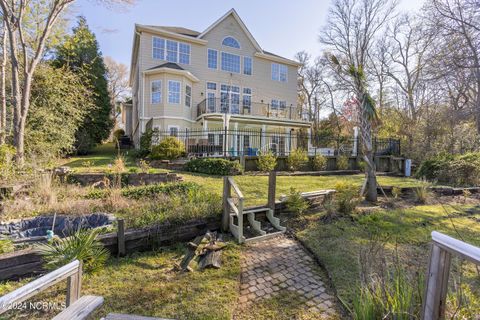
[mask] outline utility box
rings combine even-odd
[[[404,174],[405,172],[405,177],[410,177],[411,175],[411,170],[412,160],[410,159],[405,159],[405,167]]]

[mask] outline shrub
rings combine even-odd
[[[274,170],[277,164],[277,159],[274,154],[270,151],[267,152],[259,154],[257,162],[258,169],[263,172],[269,172]]]
[[[148,173],[148,172],[151,168],[148,162],[142,159],[142,160],[139,161],[139,164],[138,164],[142,173]]]
[[[400,197],[402,193],[401,188],[394,186],[392,189],[392,196],[396,199]]]
[[[140,138],[139,149],[136,153],[136,156],[140,158],[148,156],[150,154],[152,147],[152,143],[153,135],[155,134],[155,130],[149,129],[142,134]]]
[[[2,254],[9,253],[14,251],[14,246],[12,241],[8,239],[0,239],[0,254]]]
[[[0,180],[11,178],[14,175],[15,171],[15,167],[14,158],[16,151],[14,147],[7,144],[2,144],[4,145],[0,145]]]
[[[287,158],[287,164],[288,168],[292,171],[296,171],[298,170],[308,162],[308,156],[306,151],[302,149],[296,149],[292,151],[291,151],[288,157]]]
[[[367,168],[367,163],[364,161],[362,160],[358,162],[358,168],[361,172],[365,172]]]
[[[345,155],[343,155],[336,158],[336,164],[337,170],[348,170],[349,168],[349,157]]]
[[[186,163],[185,168],[186,171],[208,174],[213,175],[220,175],[224,176],[229,175],[237,175],[242,173],[242,167],[238,161],[232,161],[224,159],[218,158],[199,158],[197,159],[193,159]]]
[[[312,166],[315,171],[322,171],[327,169],[327,166],[328,160],[325,156],[321,155],[317,155],[313,158],[312,162]]]
[[[350,214],[354,212],[356,207],[359,202],[359,191],[357,187],[349,183],[345,182],[338,182],[335,186],[336,193],[335,194],[335,201],[338,212],[344,214]]]
[[[55,238],[50,243],[38,245],[38,248],[43,257],[47,269],[56,269],[77,259],[83,262],[83,269],[85,273],[90,274],[102,269],[109,256],[109,252],[104,247],[101,242],[96,239],[101,229],[91,229],[89,230],[79,230],[69,237],[65,238]]]
[[[455,158],[451,155],[441,155],[428,159],[422,162],[417,171],[416,176],[418,178],[427,180],[432,181],[438,178],[439,172],[444,166],[448,164],[448,162],[453,160]]]
[[[426,181],[422,181],[419,186],[418,186],[414,188],[413,189],[415,200],[417,203],[424,204],[427,202],[430,197],[431,192],[430,191],[430,184]]]
[[[172,160],[180,158],[185,152],[185,147],[182,141],[174,137],[168,137],[163,140],[157,145],[152,147],[150,158],[154,159],[163,160]]]
[[[293,187],[290,189],[290,193],[286,200],[286,206],[289,212],[299,215],[303,214],[308,208],[309,207],[308,203],[301,195],[301,193],[294,188]]]
[[[180,183],[156,184],[141,186],[135,186],[129,187],[122,189],[120,194],[124,197],[138,200],[144,198],[151,198],[157,195],[162,194],[170,195],[175,194],[185,194],[189,192],[194,192],[200,190],[200,186],[198,184],[191,182],[178,182]],[[108,194],[108,190],[92,189],[86,196],[87,199],[102,199],[106,198]]]
[[[468,160],[464,158],[458,158],[447,163],[438,171],[438,175],[437,180],[440,182],[446,183],[453,186],[476,186],[480,184],[480,163],[477,159],[473,160]]]

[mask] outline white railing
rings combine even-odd
[[[434,231],[432,234],[432,241],[430,257],[426,282],[427,282],[422,314],[422,319],[427,320],[431,320],[444,319],[450,267],[452,255],[457,255],[480,266],[480,248],[474,246],[438,232]]]
[[[224,177],[224,182],[223,199],[224,203],[223,207],[224,209],[222,223],[222,228],[224,232],[231,231],[234,235],[238,242],[241,243],[244,241],[243,230],[243,218],[244,196],[240,189],[233,179],[232,177]],[[232,188],[238,200],[238,204],[235,204],[234,199],[232,196]],[[232,210],[237,219],[237,225],[234,224],[234,218],[231,214]]]
[[[1,314],[13,308],[17,305],[63,280],[67,279],[67,291],[66,306],[69,306],[80,298],[82,271],[82,264],[77,260],[74,261],[31,282],[1,297],[0,298],[0,314]]]

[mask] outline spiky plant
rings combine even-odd
[[[103,267],[109,256],[109,253],[97,238],[100,230],[96,229],[85,230],[79,229],[75,233],[68,237],[64,238],[57,238],[46,244],[42,244],[38,245],[38,249],[42,255],[47,269],[55,269],[64,265],[76,259],[80,260],[83,264],[83,269],[85,273],[90,274],[99,270]]]

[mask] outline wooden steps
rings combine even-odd
[[[87,319],[91,313],[102,305],[104,301],[104,297],[96,296],[85,295],[80,298],[59,314],[51,320],[80,320]]]

